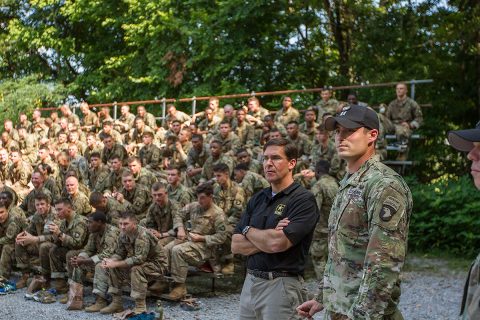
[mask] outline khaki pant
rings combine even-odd
[[[39,251],[40,260],[41,264],[41,273],[45,276],[50,277],[53,279],[60,279],[67,278],[67,272],[66,268],[67,260],[67,253],[70,257],[78,254],[82,250],[69,250],[69,249],[55,244],[50,242],[45,242],[40,244]]]
[[[108,269],[107,272],[109,283],[108,293],[115,295],[121,295],[122,291],[121,290],[124,281],[130,281],[131,285],[131,292],[130,296],[135,299],[144,299],[146,296],[148,282],[161,279],[165,273],[165,271],[159,262],[146,262],[143,264],[127,268],[118,268]]]
[[[242,290],[240,298],[240,320],[266,320],[301,319],[297,314],[296,307],[306,301],[306,290],[303,286],[303,280],[295,277],[281,277],[271,280],[267,280],[247,274]]]
[[[13,244],[5,244],[2,246],[0,246],[0,276],[8,279],[10,276],[14,259],[15,258],[14,253],[15,245]]]
[[[17,267],[24,273],[30,272],[31,270],[31,257],[34,256],[39,256],[39,245],[37,244],[31,244],[26,246],[18,245],[20,244],[15,244],[15,256]]]
[[[93,286],[93,290],[92,292],[96,295],[106,299],[106,295],[108,290],[108,282],[109,280],[107,272],[104,268],[101,267],[101,261],[94,266],[90,265],[83,265],[79,267],[72,267],[70,263],[67,264],[67,270],[71,281],[78,283],[83,284],[85,280],[85,276],[87,272],[94,272]],[[70,261],[70,258],[75,256],[69,252],[67,255],[67,261]],[[78,254],[83,257],[88,258],[87,254]]]
[[[176,245],[168,244],[165,248],[166,252],[169,253],[169,262],[171,275],[175,283],[185,283],[187,276],[189,265],[196,266],[200,265],[208,259],[212,257],[212,248],[208,248],[204,242],[192,242],[188,241]]]

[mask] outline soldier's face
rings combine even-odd
[[[174,170],[168,170],[167,173],[167,179],[168,183],[172,184],[173,185],[177,185],[177,184],[180,180],[180,176],[178,171],[176,169]]]
[[[61,143],[65,143],[67,140],[67,135],[65,134],[60,134],[58,137],[58,142]]]
[[[146,111],[144,107],[138,107],[137,112],[140,117],[146,116],[145,115]]]
[[[214,176],[218,184],[223,187],[227,185],[229,177],[228,179],[228,173],[218,172],[214,172]]]
[[[124,176],[126,177],[122,177],[122,184],[126,191],[132,191],[135,187],[135,181],[133,177],[134,176]]]
[[[122,115],[126,115],[128,113],[129,109],[129,107],[127,106],[122,106],[121,109],[121,113]]]
[[[72,158],[75,158],[77,154],[78,149],[77,148],[76,146],[70,146],[68,149],[69,156]]]
[[[49,212],[50,208],[50,206],[46,200],[35,200],[35,208],[37,213],[43,216],[44,216]]]
[[[43,183],[43,177],[41,173],[37,172],[34,172],[31,177],[31,181],[35,189],[39,188]]]
[[[68,194],[73,195],[77,193],[78,189],[78,183],[74,177],[68,177],[65,183],[65,187],[67,191]]]
[[[2,163],[6,163],[8,160],[8,153],[4,148],[0,153],[0,160]]]
[[[95,138],[92,136],[87,136],[86,143],[87,141],[87,146],[94,146],[95,144]]]
[[[18,152],[12,152],[10,156],[10,158],[12,162],[13,164],[14,162],[14,164],[19,162],[21,158]]]
[[[139,162],[135,161],[132,162],[128,164],[129,169],[133,174],[137,174],[141,170],[141,166]]]
[[[357,97],[354,95],[348,95],[347,100],[349,104],[356,105],[358,102]]]
[[[401,98],[406,96],[407,90],[407,86],[404,84],[398,84],[396,87],[396,94],[398,98]]]
[[[378,135],[378,130],[368,130],[365,128],[349,129],[341,126],[337,126],[335,133],[335,141],[337,150],[340,158],[344,159],[348,162],[354,162],[358,160],[364,156],[367,152],[368,148],[373,144],[376,139]]]
[[[197,195],[197,200],[200,205],[203,209],[207,209],[211,207],[213,199],[212,195],[210,195],[210,196],[203,193],[201,193]]]
[[[156,191],[154,190],[152,190],[152,196],[154,200],[157,204],[161,206],[165,206],[167,203],[168,199],[168,195],[167,191],[163,188],[160,189]]]
[[[243,122],[245,118],[245,112],[242,110],[238,110],[236,115],[237,119],[239,122]]]
[[[280,183],[284,178],[288,176],[295,166],[296,162],[296,159],[288,160],[284,151],[284,147],[280,146],[268,146],[263,154],[263,166],[266,180],[270,183],[275,184]]]
[[[280,132],[276,131],[275,132],[271,132],[270,135],[270,140],[274,139],[278,139],[282,138],[282,136]]]
[[[212,156],[217,157],[221,154],[221,147],[216,143],[212,143],[210,146],[210,151]]]
[[[316,116],[314,112],[309,111],[305,113],[305,121],[307,122],[311,122],[315,121]]]
[[[294,124],[288,124],[287,127],[287,132],[290,137],[296,137],[296,136],[298,133],[298,127]]]
[[[244,163],[249,164],[250,162],[250,155],[246,152],[242,152],[237,155],[237,161],[240,163]]]
[[[0,205],[3,205],[8,207],[9,205],[7,196],[4,194],[0,194]]]
[[[316,137],[318,142],[322,143],[328,140],[328,136],[329,137],[327,132],[319,131],[317,131]]]
[[[231,108],[224,108],[224,116],[228,118],[232,118],[234,114],[234,110]]]
[[[122,166],[122,164],[120,160],[116,158],[116,159],[111,160],[111,166],[113,171],[118,172]]]
[[[480,142],[474,142],[474,146],[472,150],[467,155],[468,159],[472,161],[471,170],[471,174],[474,180],[474,183],[477,189],[480,189]]]
[[[321,96],[322,100],[326,102],[330,99],[332,95],[330,91],[326,90],[321,92]]]
[[[62,203],[59,203],[55,205],[55,209],[58,219],[64,219],[68,216],[69,210],[71,210],[68,206]]]
[[[292,102],[291,98],[287,97],[286,96],[283,100],[282,104],[283,106],[283,108],[287,109],[291,107],[292,106]]]
[[[205,111],[205,115],[208,120],[211,121],[213,118],[213,110],[210,109],[206,109]]]
[[[257,102],[255,101],[249,101],[247,106],[248,106],[249,111],[252,112],[256,112],[258,110],[259,106]]]
[[[192,147],[197,150],[201,150],[203,146],[203,141],[200,139],[198,138],[194,138],[196,139],[192,139]]]
[[[104,143],[105,147],[109,149],[113,148],[113,139],[111,137],[107,137],[109,138],[104,139]]]
[[[172,132],[176,133],[177,134],[179,133],[181,128],[181,124],[177,122],[173,122],[171,125],[171,128]]]
[[[246,173],[244,170],[234,170],[234,178],[237,183],[241,183],[242,182],[244,177]]]
[[[126,219],[120,219],[119,222],[119,228],[123,234],[132,234],[136,229],[136,222],[128,218]]]
[[[230,132],[230,125],[226,124],[221,124],[220,127],[220,132],[221,136],[225,138],[226,137],[227,137]]]
[[[97,221],[90,219],[88,221],[88,228],[90,233],[95,233],[99,232],[102,228],[103,224],[101,221]]]
[[[100,165],[100,159],[97,157],[91,157],[90,162],[91,167],[94,168],[98,168]]]
[[[143,142],[145,145],[149,145],[151,144],[153,139],[152,138],[150,135],[143,135],[142,138]]]
[[[0,223],[4,223],[8,218],[8,210],[5,208],[0,208]]]

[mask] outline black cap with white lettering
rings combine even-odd
[[[329,117],[325,119],[325,128],[330,131],[335,130],[337,124],[343,127],[350,129],[356,129],[361,127],[365,127],[369,129],[374,129],[379,130],[379,120],[378,116],[375,111],[367,107],[355,105],[344,107],[340,113],[333,117]]]

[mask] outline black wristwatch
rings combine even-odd
[[[251,227],[252,226],[245,226],[242,231],[242,236],[243,234],[246,238],[246,235]]]

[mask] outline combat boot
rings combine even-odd
[[[64,294],[68,292],[69,288],[69,287],[66,280],[64,279],[56,279],[53,281],[53,285],[56,290],[58,294]]]
[[[185,283],[175,283],[175,285],[171,292],[168,294],[166,298],[173,301],[178,301],[186,297],[187,292]]]
[[[135,307],[133,310],[134,314],[139,314],[143,313],[147,311],[146,305],[146,301],[144,297],[143,299],[135,299]]]
[[[69,295],[65,294],[57,301],[62,304],[66,304],[68,301],[68,296]]]
[[[120,295],[112,295],[112,301],[108,306],[101,309],[100,312],[102,314],[111,314],[120,312],[124,311],[122,299],[122,296]]]
[[[16,288],[19,289],[27,287],[27,283],[30,275],[29,273],[23,273],[21,277],[17,282],[16,284]]]
[[[161,294],[169,291],[169,286],[168,282],[157,280],[159,281],[155,281],[153,285],[152,285],[148,288],[150,292],[157,294]]]
[[[95,304],[92,305],[86,308],[85,309],[86,312],[98,312],[107,306],[107,300],[102,297],[97,295]]]
[[[222,266],[221,273],[225,275],[229,275],[234,273],[234,263],[232,259],[231,261],[227,261],[227,262],[223,267]]]

